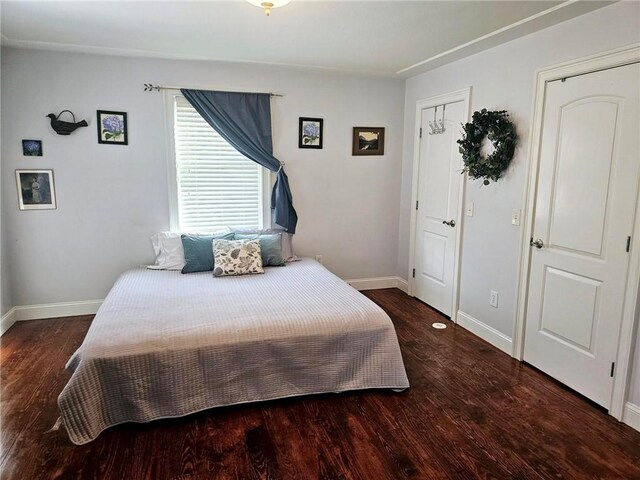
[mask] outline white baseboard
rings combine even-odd
[[[512,354],[512,339],[492,327],[485,324],[471,316],[461,311],[457,311],[457,323],[464,328],[511,356]]]
[[[630,402],[627,402],[624,408],[622,421],[626,424],[639,431],[640,431],[640,406],[634,404]]]
[[[95,314],[104,300],[89,300],[87,301],[67,302],[37,305],[19,306],[15,307],[15,316],[17,321],[73,316]]]
[[[16,321],[15,314],[15,307],[13,307],[1,317],[0,324],[0,336],[4,334]]]
[[[407,282],[399,277],[391,276],[386,277],[380,277],[356,279],[344,280],[358,290],[367,290],[391,288],[398,288],[406,292],[408,287]]]
[[[104,300],[90,300],[86,301],[69,302],[46,304],[21,306],[17,306],[13,308],[2,317],[0,329],[0,335],[4,334],[15,322],[20,321],[42,319],[56,318],[72,316],[95,314]]]

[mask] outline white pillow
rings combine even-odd
[[[229,227],[230,231],[236,233],[252,235],[269,234],[281,234],[282,242],[282,251],[284,259],[287,263],[298,261],[299,259],[294,253],[292,243],[293,234],[290,234],[281,229],[275,229],[271,228],[263,229],[241,229]]]
[[[181,270],[185,265],[184,251],[181,236],[183,232],[177,232],[163,231],[155,234],[150,237],[156,258],[155,264],[147,267],[148,269],[163,270]],[[231,232],[227,227],[221,230],[213,233],[191,233],[191,235],[216,235]]]
[[[155,265],[146,268],[161,270],[182,270],[185,264],[184,252],[180,233],[164,231],[155,234],[150,237],[156,257]]]

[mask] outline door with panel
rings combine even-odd
[[[630,256],[628,251],[633,227],[640,169],[640,151],[638,137],[640,126],[640,64],[633,64],[550,82],[546,86],[535,210],[525,335],[524,360],[528,362],[606,408],[610,406],[613,382],[613,373],[625,298],[626,282]]]
[[[457,230],[461,227],[455,223],[458,217],[462,162],[456,141],[460,135],[460,126],[464,119],[464,102],[460,101],[422,110],[422,134],[420,141],[418,175],[417,209],[415,234],[414,277],[414,296],[448,316],[452,315],[455,262],[455,255],[457,248]],[[429,126],[436,122],[436,132]]]

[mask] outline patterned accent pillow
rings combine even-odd
[[[285,261],[282,249],[282,233],[272,234],[256,234],[255,235],[234,233],[234,240],[247,239],[255,239],[259,240],[261,248],[261,255],[263,267],[272,266],[285,266]]]
[[[234,240],[214,239],[212,243],[215,266],[213,270],[213,275],[217,277],[224,276],[230,276],[259,273],[265,273],[262,264],[260,241],[256,239],[252,240],[247,239],[241,240]]]

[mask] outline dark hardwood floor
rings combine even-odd
[[[373,391],[305,397],[210,410],[179,419],[163,420],[144,425],[130,424],[113,427],[85,446],[73,446],[62,431],[46,433],[58,417],[56,398],[69,377],[62,367],[84,336],[92,317],[83,317],[25,322],[14,325],[2,338],[0,353],[2,388],[1,393],[2,421],[0,463],[3,479],[115,479],[119,480],[270,479],[515,479],[640,479],[640,435],[541,373],[518,362],[450,322],[446,331],[430,328],[432,321],[442,321],[442,316],[396,289],[365,292],[388,312],[396,326],[412,388],[402,393]]]

